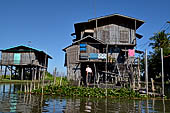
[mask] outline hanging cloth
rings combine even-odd
[[[135,50],[133,49],[129,49],[128,52],[128,56],[135,56]]]

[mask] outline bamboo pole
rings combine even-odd
[[[151,78],[152,88],[153,94],[155,91],[154,82],[153,78]],[[155,98],[155,93],[154,96]]]
[[[146,93],[148,96],[148,70],[147,57],[147,50],[145,50],[145,76],[146,88]]]
[[[37,78],[36,76],[37,74],[37,66],[34,70],[34,82]]]
[[[47,57],[47,55],[45,55],[45,62],[44,67],[45,67],[43,71],[43,75],[42,86],[42,96],[43,94],[44,90],[43,92],[44,84],[44,79],[46,72],[47,65],[46,67],[46,65],[47,61],[46,63]]]
[[[2,66],[1,64],[0,71],[1,81],[3,79],[2,74],[3,76],[2,71]]]
[[[42,96],[43,94],[44,82],[45,70],[43,73],[42,80],[43,78],[42,83]]]
[[[30,84],[30,94],[32,91],[32,81]]]
[[[25,84],[26,88],[26,93],[30,92],[29,91],[29,86],[28,81],[26,85]]]
[[[62,75],[60,81],[60,87],[62,84]]]
[[[21,67],[21,80],[23,80],[23,67]]]
[[[94,88],[95,86],[96,79],[97,73],[96,68],[96,64],[94,63],[95,74],[94,75]]]
[[[138,56],[138,89],[142,88],[141,87],[140,80],[140,58]]]
[[[12,65],[11,67],[10,75],[10,79],[11,81],[12,71]]]
[[[26,90],[26,85],[24,85],[24,93],[28,92]]]
[[[105,79],[106,85],[106,98],[107,96],[107,82],[108,70],[108,66],[107,68],[108,62],[108,43],[106,46],[106,78],[105,76],[106,81]]]
[[[165,96],[164,91],[164,73],[163,60],[163,49],[161,47],[161,54],[162,66],[162,96],[164,97]]]
[[[57,68],[55,67],[53,74],[54,78],[54,86],[56,83],[56,72]]]

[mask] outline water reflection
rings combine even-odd
[[[17,91],[21,91],[30,90],[29,86],[31,86],[31,84],[0,84],[0,113],[5,112],[11,112],[32,113],[82,113],[128,113],[126,112],[132,113],[136,112],[141,113],[160,112],[165,113],[170,112],[170,101],[162,99],[158,100],[154,99],[146,100],[137,99],[139,100],[129,99],[115,99],[107,98],[109,99],[101,98],[80,98],[62,97],[46,95],[47,96],[40,95],[22,94],[18,94]],[[33,88],[36,88],[33,83]]]

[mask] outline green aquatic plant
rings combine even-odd
[[[69,96],[73,96],[84,97],[113,97],[125,98],[123,97],[132,98],[138,97],[139,98],[144,97],[139,94],[139,93],[129,89],[124,88],[118,89],[107,89],[107,95],[106,93],[106,89],[100,88],[94,88],[84,87],[70,86],[66,85],[68,86],[51,85],[47,85],[49,86],[45,86],[43,90],[44,92],[42,93],[50,95]],[[41,94],[42,89],[41,88],[39,89],[33,90],[32,93],[35,94]]]

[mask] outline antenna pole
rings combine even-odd
[[[97,25],[98,27],[97,22],[98,24],[97,20],[96,9],[96,0],[94,0],[94,8],[95,20],[96,24],[95,22],[96,27],[95,25],[96,28],[96,32],[95,30],[96,36],[96,40],[97,38]]]

